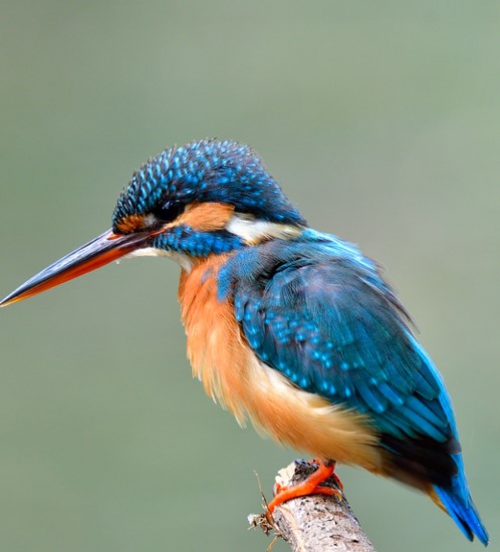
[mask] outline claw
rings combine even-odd
[[[294,498],[316,494],[322,494],[330,496],[335,496],[341,501],[343,497],[343,485],[338,477],[334,472],[335,462],[324,463],[321,459],[315,459],[310,463],[319,465],[317,470],[310,475],[305,481],[288,487],[283,487],[278,484],[275,487],[275,497],[269,504],[267,510],[267,516],[269,519],[275,508],[284,502]],[[330,477],[333,477],[340,490],[320,485]]]

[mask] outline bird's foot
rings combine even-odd
[[[331,460],[325,464],[322,460],[316,458],[308,462],[310,464],[313,466],[319,466],[323,465],[331,467],[331,473],[325,480],[331,477],[335,482],[340,491],[344,491],[344,486],[338,475],[335,473],[336,462]]]
[[[275,496],[268,506],[267,511],[267,516],[269,519],[275,508],[285,502],[294,498],[316,494],[321,494],[331,496],[335,496],[341,501],[343,497],[343,484],[335,473],[335,462],[331,461],[326,463],[319,459],[315,459],[309,463],[318,466],[316,470],[304,481],[300,483],[284,487],[276,483],[275,492]],[[322,485],[320,485],[331,476],[340,490]]]

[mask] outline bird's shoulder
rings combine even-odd
[[[299,285],[309,298],[322,295],[327,287],[353,292],[356,287],[389,302],[404,318],[408,318],[391,287],[383,277],[380,265],[372,259],[364,255],[356,245],[344,241],[333,235],[306,229],[298,238],[287,240],[275,239],[255,246],[242,249],[227,257],[218,274],[218,284],[220,298],[236,295],[244,290],[255,291],[268,291],[271,287],[277,288],[293,281],[296,289]],[[291,301],[301,299],[297,293],[287,299]]]

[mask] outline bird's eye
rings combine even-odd
[[[152,210],[152,214],[160,221],[164,223],[171,222],[176,219],[179,214],[184,210],[184,206],[180,203],[172,201],[167,201],[158,207],[157,207]]]

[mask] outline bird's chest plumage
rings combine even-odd
[[[205,390],[213,399],[217,399],[235,415],[239,422],[243,423],[245,415],[242,400],[249,376],[249,358],[251,353],[245,343],[234,315],[234,309],[230,302],[219,300],[217,296],[217,279],[220,268],[227,261],[228,255],[213,256],[202,262],[197,263],[190,271],[182,270],[179,288],[179,299],[181,307],[181,318],[187,334],[187,352],[195,376],[202,381]]]
[[[212,257],[193,266],[191,270],[182,272],[179,289],[182,320],[186,330],[188,356],[195,376],[201,380],[207,393],[233,413],[242,426],[247,415],[256,427],[281,442],[324,458],[334,458],[340,462],[361,464],[370,469],[375,469],[378,463],[378,455],[373,448],[374,436],[361,417],[350,411],[334,406],[322,397],[299,389],[280,373],[261,362],[249,345],[236,319],[234,306],[230,300],[221,300],[218,296],[218,274],[230,257],[224,255]]]

